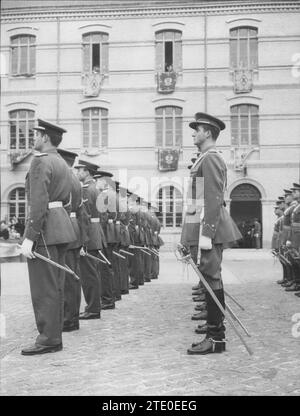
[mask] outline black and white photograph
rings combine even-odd
[[[300,396],[300,0],[1,0],[0,237],[0,395],[5,400],[10,396],[96,398],[97,413],[112,412],[131,414],[145,411],[199,413],[204,396]]]

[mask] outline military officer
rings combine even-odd
[[[84,208],[82,196],[82,189],[80,181],[72,169],[76,158],[78,154],[64,149],[58,148],[57,151],[66,162],[71,172],[72,180],[72,184],[70,208],[70,216],[75,233],[77,238],[75,242],[68,245],[68,249],[66,255],[66,265],[72,269],[80,277],[80,251],[81,247],[86,245],[88,241],[87,230],[88,219],[85,212],[83,212]],[[65,278],[64,297],[64,324],[63,331],[66,332],[74,331],[79,329],[79,317],[81,298],[81,282],[76,280],[70,274],[66,274]]]
[[[293,192],[294,198],[298,202],[294,209],[291,218],[291,243],[293,247],[296,251],[298,257],[295,261],[296,271],[296,277],[295,281],[297,286],[296,289],[299,290],[300,288],[300,184],[296,183],[293,183],[293,187],[291,188]],[[295,295],[300,297],[300,292],[296,292]]]
[[[106,171],[98,170],[96,174],[97,182],[97,186],[100,192],[97,202],[98,211],[101,212],[102,223],[107,243],[106,254],[112,266],[112,275],[110,275],[110,282],[112,282],[112,299],[110,292],[102,295],[106,297],[105,302],[110,304],[121,300],[121,292],[120,277],[119,264],[117,252],[118,239],[116,223],[117,219],[117,212],[118,208],[117,204],[116,183],[112,178],[112,174]],[[105,286],[108,289],[108,280]]]
[[[76,166],[78,178],[82,184],[83,196],[83,200],[87,211],[90,217],[90,220],[88,228],[88,242],[85,248],[81,250],[80,264],[81,274],[81,279],[83,292],[86,303],[85,311],[79,315],[79,319],[85,320],[94,319],[100,319],[101,304],[100,300],[101,288],[101,282],[99,262],[83,254],[85,250],[93,256],[99,258],[98,250],[102,250],[105,244],[105,237],[100,222],[99,213],[96,207],[96,203],[99,192],[96,188],[95,182],[93,176],[96,172],[99,166],[83,160],[79,160]]]
[[[298,202],[294,200],[292,191],[288,189],[284,189],[285,197],[285,205],[286,207],[284,211],[283,219],[282,223],[281,246],[281,252],[282,256],[286,257],[289,249],[291,236],[291,216],[294,209]],[[293,268],[290,263],[285,264],[287,280],[281,285],[288,291],[290,291],[289,288],[293,286],[295,278]]]
[[[120,227],[120,253],[126,258],[122,262],[122,267],[120,268],[121,286],[121,295],[129,294],[129,264],[131,256],[125,253],[122,250],[129,252],[129,247],[131,243],[130,235],[129,230],[129,224],[130,214],[128,208],[128,191],[123,187],[119,186],[119,205]]]
[[[189,198],[181,239],[182,244],[189,247],[194,261],[199,264],[199,269],[221,304],[225,307],[224,293],[221,272],[222,253],[224,244],[232,242],[241,238],[241,234],[225,208],[224,197],[227,180],[227,168],[223,158],[216,148],[216,141],[221,130],[225,130],[225,124],[220,120],[208,114],[198,112],[195,116],[195,120],[188,125],[193,129],[193,139],[201,154],[191,168],[191,186],[189,190]],[[225,351],[225,335],[224,316],[215,303],[210,294],[206,291],[207,317],[207,326],[206,337],[200,342],[188,349],[188,354],[205,354]]]
[[[129,225],[129,229],[130,237],[132,245],[137,247],[141,246],[140,234],[139,223],[139,214],[138,195],[134,193],[131,193],[129,198],[128,203],[130,214]],[[141,254],[141,250],[137,248],[133,248],[135,249],[130,249],[131,253],[135,255],[131,258],[130,265],[130,279],[129,290],[138,289],[140,284],[141,278],[140,276],[143,271]]]
[[[65,265],[65,256],[68,244],[77,240],[69,215],[64,206],[69,204],[72,186],[71,171],[57,151],[57,147],[62,140],[62,136],[67,130],[39,118],[35,137],[34,148],[39,153],[34,156],[27,176],[26,185],[28,196],[29,213],[24,234],[24,238],[21,248],[22,254],[27,257],[31,295],[36,323],[39,334],[34,345],[28,348],[24,348],[21,353],[26,355],[42,354],[62,350],[63,308],[64,284],[64,271],[34,256],[33,250],[61,265]]]

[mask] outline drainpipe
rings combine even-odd
[[[207,88],[207,13],[205,10],[204,15],[204,111],[207,112],[207,104],[208,96],[207,98],[208,93]]]
[[[58,16],[57,19],[57,73],[56,92],[56,121],[58,125],[60,121],[60,20]]]

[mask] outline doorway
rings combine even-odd
[[[258,226],[255,227],[254,222],[256,218],[260,225],[259,246],[262,247],[262,208],[260,191],[253,185],[246,183],[234,188],[230,195],[231,200],[230,207],[230,214],[237,225],[243,237],[242,239],[237,242],[236,247],[239,248],[256,248],[257,244],[254,231]]]

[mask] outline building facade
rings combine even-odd
[[[300,139],[300,6],[298,1],[112,1],[47,0],[41,2],[2,0],[1,49],[1,219],[13,216],[24,217],[26,212],[24,181],[32,156],[33,125],[39,117],[59,124],[67,129],[62,146],[114,173],[115,179],[158,205],[166,241],[177,241],[182,219],[183,196],[189,172],[187,168],[195,152],[188,124],[197,111],[208,112],[223,119],[227,126],[216,142],[228,166],[227,207],[238,224],[258,218],[262,224],[264,247],[270,244],[274,219],[273,206],[277,196],[299,178]]]

